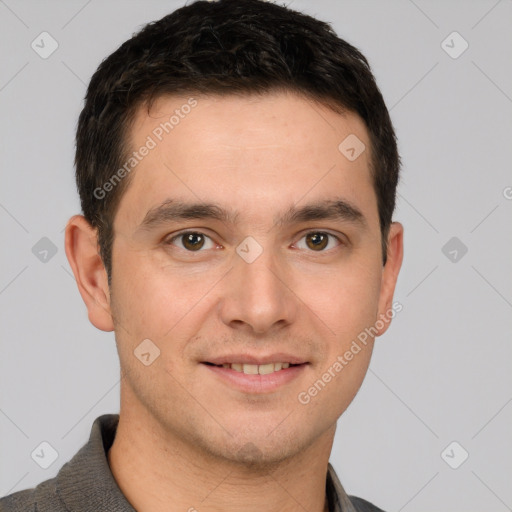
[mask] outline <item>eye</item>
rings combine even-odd
[[[312,250],[316,252],[323,252],[326,248],[331,249],[334,247],[342,244],[341,240],[336,236],[326,232],[317,231],[313,231],[308,233],[300,239],[296,246],[301,249],[308,249]],[[305,246],[300,242],[305,239]],[[332,239],[336,242],[333,246]]]
[[[165,242],[168,245],[176,245],[181,248],[191,252],[198,252],[202,249],[212,249],[215,245],[211,239],[206,235],[200,232],[190,231],[186,232],[183,232],[179,234],[172,237]]]

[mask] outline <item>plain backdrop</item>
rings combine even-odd
[[[512,345],[512,232],[510,225],[512,206],[512,0],[451,1],[401,0],[349,1],[287,0],[291,7],[331,22],[338,34],[362,50],[370,61],[396,127],[403,167],[395,218],[405,225],[405,258],[395,297],[403,306],[388,332],[377,341],[370,371],[355,401],[340,419],[331,460],[348,492],[366,498],[387,511],[504,511],[512,509]],[[63,231],[68,217],[80,211],[74,180],[74,132],[88,81],[102,59],[149,21],[156,20],[183,4],[176,1],[29,1],[1,0],[0,5],[0,130],[2,185],[0,191],[0,222],[2,238],[0,289],[1,339],[0,376],[0,495],[27,488],[55,475],[61,466],[86,442],[93,420],[102,413],[119,411],[119,368],[113,334],[97,331],[89,322],[64,252]],[[49,443],[59,456],[47,470],[40,467],[31,456],[43,441]],[[57,44],[55,52],[43,59],[42,45],[48,53]],[[48,251],[41,262],[41,247]]]

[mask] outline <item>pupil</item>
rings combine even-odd
[[[189,249],[194,250],[200,249],[204,244],[204,240],[201,234],[197,233],[188,233],[190,234],[185,235],[185,239],[184,246]]]
[[[310,248],[316,249],[320,248],[321,249],[325,248],[327,244],[327,237],[325,234],[321,233],[315,233],[308,236],[308,242],[311,242]]]

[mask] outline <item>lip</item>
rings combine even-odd
[[[219,379],[222,383],[243,393],[250,394],[268,394],[277,391],[302,375],[309,363],[291,363],[297,365],[265,375],[255,374],[257,375],[248,374],[220,366],[213,366],[202,362],[201,366],[211,373],[214,377]],[[266,364],[265,362],[261,363],[257,363],[247,360],[246,364]],[[240,359],[231,362],[240,362]],[[287,361],[281,359],[280,361]],[[225,360],[223,362],[230,362]]]
[[[226,363],[230,364],[234,363],[263,365],[265,364],[282,362],[283,363],[289,363],[295,365],[303,365],[309,362],[304,359],[294,355],[281,352],[282,353],[276,353],[258,356],[256,355],[244,353],[224,355],[210,358],[201,362],[206,363],[210,363],[214,365],[221,365]]]

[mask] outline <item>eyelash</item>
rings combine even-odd
[[[211,237],[200,231],[188,230],[179,233],[164,241],[165,245],[173,245],[174,241],[181,238],[186,235],[191,234],[197,234],[202,236],[212,241]],[[347,245],[339,237],[331,233],[324,231],[316,230],[312,230],[305,233],[299,240],[303,239],[309,235],[314,234],[322,234],[334,239],[338,242],[338,246]],[[179,248],[189,253],[198,253],[203,252],[208,249],[200,249],[196,251],[192,251],[182,247]],[[317,251],[311,250],[309,251],[315,253],[313,252],[323,253],[328,252],[334,248],[329,249],[325,249]]]

